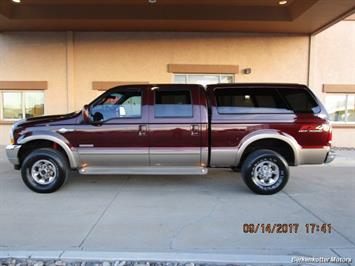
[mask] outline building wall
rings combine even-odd
[[[241,69],[249,67],[253,70],[249,75],[237,74],[235,78],[237,82],[288,82],[307,83],[309,38],[305,36],[240,34],[196,33],[100,33],[86,32],[64,33],[13,33],[0,33],[0,80],[23,81],[44,80],[48,81],[48,88],[45,92],[45,114],[54,114],[77,110],[97,96],[99,92],[92,89],[92,81],[141,81],[153,83],[172,83],[173,74],[167,72],[167,64],[228,64],[239,65]],[[8,140],[10,125],[0,124],[0,143],[5,144]]]
[[[340,22],[320,33],[312,37],[311,44],[310,85],[311,88],[318,96],[325,103],[326,93],[322,92],[323,84],[351,84],[355,85],[355,20],[349,20]],[[333,142],[335,146],[342,147],[355,147],[355,125],[339,125],[333,124]]]
[[[171,83],[173,75],[167,72],[167,64],[231,64],[238,65],[242,68],[252,67],[252,74],[248,75],[239,74],[235,77],[237,82],[257,81],[262,82],[292,82],[307,83],[308,37],[300,37],[259,35],[218,34],[173,33],[76,33],[74,40],[74,58],[75,88],[76,96],[75,107],[79,108],[98,94],[90,89],[92,80],[105,81],[147,81],[151,83]]]
[[[66,70],[66,33],[31,33],[0,33],[0,80],[7,81],[48,81],[48,90],[44,91],[45,97],[45,113],[48,114],[62,113],[67,111]],[[6,144],[9,140],[9,131],[12,125],[5,125],[0,121],[0,144]]]
[[[48,88],[45,92],[45,114],[62,113],[80,109],[82,105],[90,101],[100,93],[92,89],[92,81],[140,81],[154,83],[168,83],[172,81],[173,74],[167,72],[167,64],[228,64],[239,65],[240,69],[249,67],[253,70],[250,75],[239,74],[235,76],[236,82],[285,82],[308,83],[309,41],[308,36],[266,35],[257,34],[195,33],[147,33],[83,32],[67,33],[63,32],[23,33],[0,33],[0,80],[23,81],[44,80],[48,81]],[[322,84],[355,84],[355,21],[343,21],[319,34],[311,37],[310,66],[309,85],[324,103],[326,94],[322,92]],[[342,147],[355,147],[354,128],[334,127],[334,145]],[[8,135],[11,125],[5,125],[0,123],[0,144],[8,143]]]

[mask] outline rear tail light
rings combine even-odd
[[[333,133],[332,132],[332,128],[333,127],[329,126],[328,137],[328,142],[330,146],[332,143],[332,139]]]

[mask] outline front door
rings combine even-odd
[[[202,127],[200,119],[200,107],[198,103],[200,95],[198,88],[191,89],[186,85],[164,85],[157,87],[153,87],[150,92],[149,132],[150,136],[150,162],[151,166],[201,166],[201,129]]]
[[[145,105],[147,98],[144,86],[127,86],[108,91],[92,103],[90,107],[90,114],[93,119],[100,122],[79,125],[76,129],[76,143],[81,163],[89,167],[130,167],[149,166],[147,118],[147,106]]]

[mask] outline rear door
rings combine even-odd
[[[149,128],[150,162],[151,166],[201,166],[201,148],[202,132],[200,98],[200,87],[184,85],[164,85],[157,87],[153,87],[150,92],[150,97]]]

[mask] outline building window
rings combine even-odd
[[[205,86],[209,84],[224,83],[233,83],[234,81],[234,75],[232,74],[176,74],[175,73],[173,82],[175,83],[194,84],[200,84]]]
[[[44,93],[41,91],[17,91],[13,90],[9,91],[3,90],[5,91],[0,91],[0,95],[1,117],[2,120],[15,120],[44,115]]]
[[[327,94],[325,104],[331,120],[335,122],[348,123],[355,123],[355,94]]]

